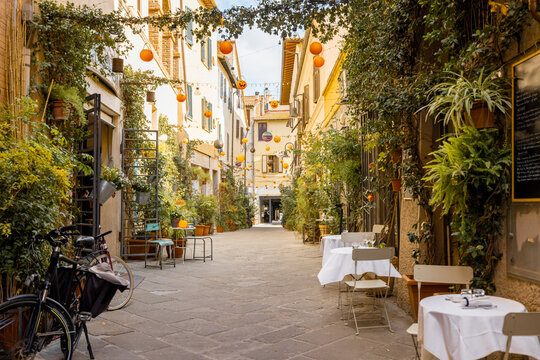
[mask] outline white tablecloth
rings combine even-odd
[[[445,300],[445,295],[427,297],[421,301],[418,320],[419,326],[419,342],[423,343],[424,349],[441,360],[467,360],[483,358],[496,351],[505,351],[507,337],[501,333],[505,315],[510,312],[523,312],[527,309],[518,302],[508,299],[490,296],[484,300],[496,305],[496,308],[488,309],[463,309],[460,304]],[[512,338],[512,342],[510,352],[519,354],[528,355],[536,358],[540,358],[540,343],[537,337],[523,337],[517,336]]]
[[[323,252],[322,263],[324,264],[326,260],[329,256],[332,249],[340,247],[344,247],[344,245],[342,241],[341,240],[341,235],[327,235],[323,237],[321,242],[320,247],[321,252]]]
[[[342,247],[333,249],[330,251],[330,255],[327,260],[323,265],[318,275],[321,285],[341,281],[343,277],[349,274],[354,274],[355,270],[355,263],[352,259],[352,247]],[[389,260],[376,260],[374,261],[358,261],[358,273],[360,274],[370,272],[374,273],[379,276],[388,276]],[[392,264],[391,267],[390,277],[402,278],[401,276]]]

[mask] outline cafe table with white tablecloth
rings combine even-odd
[[[340,247],[340,248],[331,249],[329,258],[323,264],[318,276],[321,285],[325,285],[329,283],[341,281],[346,275],[353,274],[355,273],[355,263],[352,259],[352,247]],[[389,260],[373,260],[369,261],[358,261],[358,266],[357,273],[359,274],[371,272],[379,276],[388,276],[389,266]],[[401,276],[394,266],[390,264],[390,276],[392,277],[401,278]],[[373,248],[365,248],[369,250]]]
[[[525,312],[526,308],[520,303],[509,299],[487,295],[482,301],[493,305],[493,308],[465,308],[458,302],[449,301],[450,297],[445,295],[427,297],[420,302],[418,321],[419,327],[418,337],[419,343],[423,345],[423,358],[430,358],[432,354],[441,360],[469,360],[483,358],[496,351],[505,351],[507,337],[502,333],[502,329],[505,315],[511,312]],[[540,360],[540,343],[537,336],[517,336],[512,338],[510,352],[534,357]]]
[[[320,247],[320,251],[323,252],[322,261],[323,265],[325,261],[329,256],[332,249],[340,247],[344,247],[344,245],[342,241],[341,240],[341,235],[325,235],[327,236],[323,236],[321,242]]]

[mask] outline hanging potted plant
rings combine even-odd
[[[84,110],[84,101],[77,88],[55,84],[52,88],[50,97],[51,101],[51,112],[55,121],[64,121],[73,116],[75,121],[78,125],[84,124],[86,121]]]
[[[103,165],[101,171],[101,179],[99,187],[100,195],[100,205],[103,205],[108,199],[114,195],[117,190],[123,190],[129,185],[129,181],[127,177],[117,168],[113,166],[107,166]],[[93,194],[92,192],[89,197],[92,198]]]
[[[179,226],[179,224],[183,216],[183,213],[181,207],[177,206],[173,206],[171,210],[170,211],[171,227],[176,228],[180,227]]]
[[[475,80],[468,80],[464,75],[450,72],[447,81],[435,85],[430,91],[431,94],[435,94],[429,104],[421,109],[427,109],[427,114],[433,116],[437,119],[442,118],[443,123],[446,125],[451,122],[457,132],[462,126],[472,126],[478,128],[494,127],[495,112],[497,111],[506,116],[511,108],[511,104],[507,93],[508,85],[507,81],[499,76],[497,72],[493,72],[487,75],[484,74],[484,68]]]
[[[151,185],[148,181],[146,181],[141,177],[136,177],[134,181],[132,182],[131,186],[133,190],[136,194],[136,202],[141,205],[145,205],[148,204],[150,198],[152,186]]]

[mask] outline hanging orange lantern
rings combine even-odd
[[[283,163],[283,160],[280,160],[280,163]]]
[[[218,164],[218,168],[221,168],[223,166],[220,164]]]
[[[279,102],[275,100],[274,100],[270,102],[270,105],[272,109],[274,109],[278,107],[279,106]]]
[[[313,63],[315,67],[322,67],[324,65],[325,61],[323,57],[319,56],[315,56],[313,60]]]
[[[246,171],[249,169],[246,167],[243,169]]]
[[[148,62],[152,61],[154,57],[154,56],[151,50],[147,49],[143,49],[140,53],[140,57],[143,61]]]
[[[184,94],[180,93],[176,96],[177,101],[180,102],[184,102],[186,100],[186,96]]]
[[[277,136],[273,136],[275,137],[273,138],[276,143],[279,143],[281,141],[281,137],[276,135]]]
[[[232,52],[233,51],[233,47],[231,43],[230,42],[225,40],[220,43],[219,49],[222,53],[226,55]]]
[[[208,109],[206,111],[205,109],[204,115],[206,118],[210,118],[212,116],[212,112]]]
[[[258,188],[258,186],[255,187]]]
[[[319,55],[322,51],[322,44],[319,42],[316,41],[312,43],[311,44],[309,48],[310,52],[314,55]]]
[[[223,151],[221,151],[220,154],[221,156],[225,156],[225,152]]]
[[[238,162],[243,162],[245,160],[245,156],[241,154],[237,156],[236,159]]]
[[[186,138],[185,138],[181,141],[185,144],[186,144],[190,141]]]
[[[242,143],[246,144],[248,141],[248,139],[246,138],[242,138],[241,142],[242,140]]]
[[[242,173],[242,176],[245,177],[245,173]]]
[[[278,187],[274,185],[274,188]]]
[[[251,164],[247,166],[250,168],[253,166]]]
[[[238,80],[236,84],[238,89],[243,90],[247,87],[247,83],[243,80]]]
[[[288,169],[289,168],[289,164],[285,163],[284,162],[283,167],[284,169]]]
[[[286,175],[283,175],[283,178],[286,178]]]
[[[291,144],[290,144],[286,147],[290,150],[294,149],[293,148],[293,145]]]
[[[267,151],[271,150],[270,149],[270,147],[268,146],[264,149]]]
[[[263,178],[266,178],[268,176],[264,175],[263,174]]]

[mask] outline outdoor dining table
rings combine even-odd
[[[352,259],[352,247],[341,247],[330,250],[330,255],[327,260],[323,264],[318,276],[319,281],[321,285],[325,285],[329,283],[341,281],[346,275],[353,274],[355,273],[355,263]],[[389,262],[391,260],[373,260],[369,261],[358,261],[357,274],[370,272],[380,276],[388,276]],[[390,277],[400,278],[402,277],[392,264],[390,270]],[[373,248],[365,247],[367,249],[371,249]]]
[[[504,317],[510,312],[527,312],[525,306],[513,300],[492,296],[483,297],[484,301],[491,303],[493,307],[488,309],[480,308],[463,308],[460,303],[449,301],[449,295],[441,295],[425,298],[420,303],[418,321],[419,329],[418,336],[419,344],[423,344],[422,351],[422,360],[430,359],[434,356],[441,360],[466,360],[483,358],[496,351],[505,351],[507,337],[502,332]],[[540,343],[537,336],[517,336],[512,338],[510,352],[531,356],[536,359],[540,358]]]
[[[346,247],[342,240],[342,235],[327,235],[322,238],[320,249],[322,253],[323,251],[322,262],[323,265],[330,256],[331,250],[337,248]],[[367,232],[357,234],[362,234],[367,238],[364,240],[367,240],[369,236],[374,236],[373,233]],[[361,246],[363,244],[360,242],[356,242],[351,245],[357,246]]]

